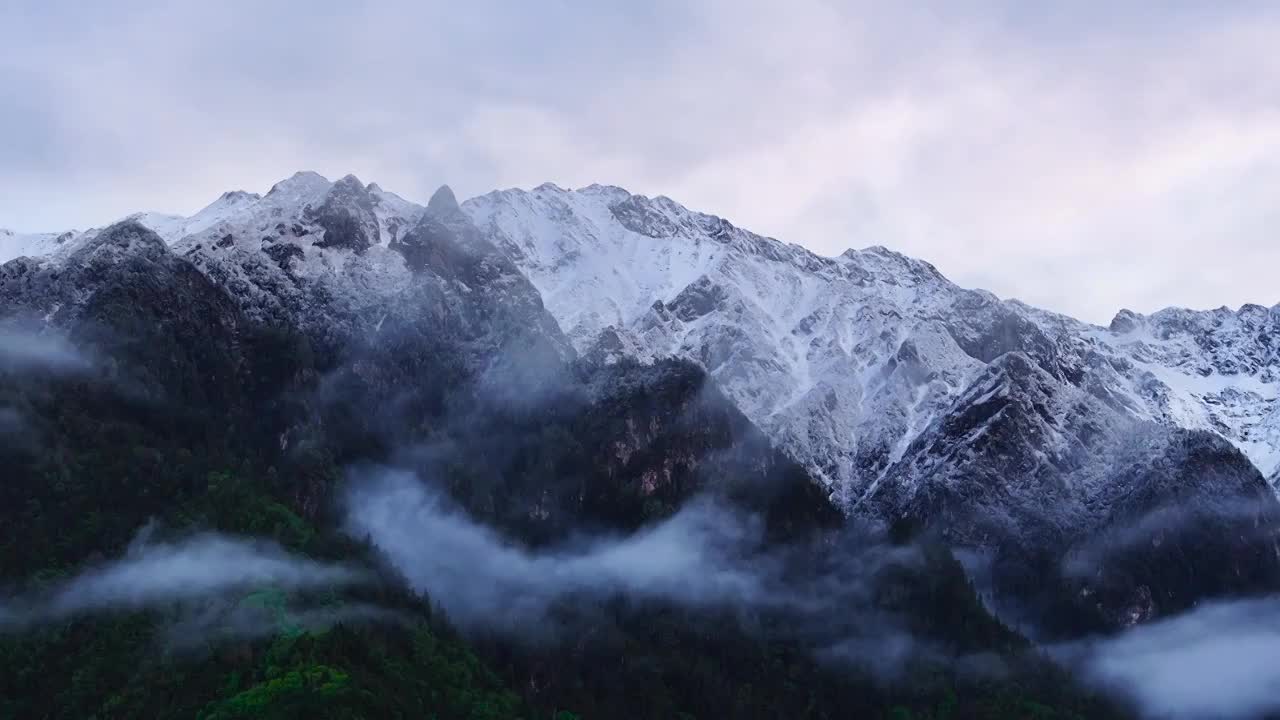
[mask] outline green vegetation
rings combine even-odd
[[[272,587],[260,588],[245,595],[239,602],[274,617],[275,631],[265,638],[245,638],[213,628],[210,638],[193,647],[174,648],[166,632],[176,620],[172,613],[158,612],[84,618],[0,636],[0,718],[307,718],[452,718],[482,720],[527,716],[520,701],[444,623],[436,620],[426,603],[393,586],[363,591],[371,596],[359,598],[334,597],[327,599],[334,608],[358,599],[397,610],[398,622],[350,624],[306,631],[291,617],[289,594]],[[207,476],[207,493],[164,517],[174,526],[207,527],[271,537],[290,548],[350,559],[367,559],[368,551],[344,539],[322,533],[272,497],[252,489],[267,485],[244,481],[226,472]],[[49,580],[66,573],[53,568],[39,577]]]

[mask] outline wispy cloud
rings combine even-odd
[[[55,329],[46,327],[39,330],[30,330],[11,324],[0,325],[0,372],[42,372],[56,374],[72,374],[87,372],[92,366],[90,356],[71,342],[67,337]]]
[[[430,485],[402,470],[368,466],[352,473],[345,508],[347,529],[353,536],[371,541],[414,588],[442,606],[449,618],[468,631],[493,632],[536,641],[575,636],[577,612],[589,615],[600,601],[654,602],[694,611],[735,612],[757,620],[763,613],[782,618],[790,638],[810,648],[816,657],[836,663],[857,665],[890,680],[910,662],[924,659],[948,663],[960,661],[936,639],[914,633],[904,618],[880,604],[878,589],[887,569],[919,571],[924,563],[918,548],[890,546],[877,537],[860,535],[855,528],[823,545],[776,546],[765,543],[760,522],[736,509],[704,499],[693,500],[669,518],[634,533],[582,535],[549,547],[528,548],[477,522]]]
[[[1274,598],[1207,605],[1177,617],[1141,626],[1113,638],[1059,648],[1056,653],[1073,661],[1090,680],[1105,688],[1123,693],[1137,703],[1145,717],[1174,719],[1213,718],[1257,718],[1280,710],[1280,668],[1275,661],[1280,655],[1280,600]]]
[[[456,620],[470,627],[523,627],[533,620],[542,620],[554,602],[570,597],[620,594],[670,600],[698,606],[763,602],[768,592],[761,581],[766,573],[749,570],[741,554],[759,542],[759,529],[748,520],[704,504],[692,504],[667,521],[633,535],[587,538],[559,547],[538,551],[527,550],[474,521],[447,499],[407,472],[369,467],[355,474],[346,504],[348,532],[359,538],[369,537],[418,590],[428,592]]]
[[[143,610],[199,601],[207,601],[263,587],[291,590],[352,586],[369,580],[363,572],[350,566],[320,562],[288,553],[273,543],[209,534],[196,535],[177,542],[152,542],[146,529],[123,557],[85,570],[52,587],[7,599],[0,598],[0,630],[11,630],[98,612]]]

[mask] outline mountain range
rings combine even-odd
[[[936,528],[953,543],[984,548],[1055,548],[1054,557],[1171,508],[1248,508],[1230,521],[1254,528],[1280,511],[1273,492],[1280,465],[1280,309],[1248,305],[1236,311],[1169,309],[1146,316],[1124,310],[1105,328],[951,283],[931,265],[878,246],[827,257],[751,232],[663,197],[649,198],[611,186],[496,191],[459,203],[444,186],[423,206],[348,175],[336,181],[302,171],[264,194],[230,191],[190,218],[141,212],[108,229],[31,235],[2,232],[4,295],[55,325],[84,310],[78,303],[107,266],[142,253],[158,265],[187,268],[226,292],[235,307],[219,310],[223,326],[287,327],[302,332],[315,354],[351,354],[353,346],[382,360],[353,366],[388,404],[423,376],[407,372],[379,338],[417,337],[439,357],[446,337],[450,368],[469,377],[502,377],[508,405],[557,391],[566,367],[652,367],[676,360],[692,363],[845,514],[885,523],[904,519]],[[1228,533],[1223,588],[1246,567],[1277,561],[1273,540]],[[1148,585],[1127,580],[1121,614],[1144,618],[1159,609]],[[273,430],[281,444],[301,441],[304,424]],[[1165,588],[1169,608],[1193,602],[1188,590]],[[642,495],[672,480],[669,461],[662,480],[643,479]],[[633,439],[619,444],[620,457],[646,445]],[[364,420],[370,435],[397,433]],[[230,348],[238,343],[233,334],[217,341]],[[85,278],[66,287],[75,267]]]

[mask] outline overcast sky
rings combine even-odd
[[[1280,302],[1280,53],[1280,4],[1265,2],[953,0],[927,3],[718,0],[354,3],[322,0],[201,2],[10,0],[0,3],[0,226],[31,232],[97,225],[141,209],[190,214],[229,189],[262,190],[302,168],[337,177],[350,172],[420,202],[441,182],[467,197],[496,187],[609,183],[679,202],[824,254],[878,243],[931,261],[955,281],[1103,323],[1122,306],[1145,312],[1175,304],[1201,308]]]

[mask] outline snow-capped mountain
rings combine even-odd
[[[1280,310],[1121,312],[1106,329],[954,284],[927,263],[876,246],[828,257],[750,233],[722,219],[608,186],[497,191],[460,204],[444,186],[422,207],[350,176],[334,181],[300,172],[263,195],[229,192],[189,219],[144,212],[100,231],[20,239],[4,249],[32,254],[0,265],[0,303],[30,320],[88,334],[155,375],[140,386],[186,383],[168,392],[193,407],[226,406],[278,450],[317,444],[340,456],[435,435],[439,424],[489,412],[532,424],[520,441],[588,452],[568,467],[604,472],[598,487],[570,475],[552,484],[518,464],[467,491],[482,502],[486,485],[519,486],[517,515],[545,525],[550,506],[615,512],[620,491],[641,515],[715,478],[781,477],[802,509],[783,524],[799,532],[829,496],[848,514],[931,525],[962,545],[998,550],[997,582],[1020,596],[1085,597],[1109,626],[1176,610],[1209,594],[1250,591],[1280,575],[1280,551],[1270,530],[1280,519],[1280,505],[1266,480],[1280,461]],[[1133,544],[1128,529],[1171,510],[1199,513],[1174,537]],[[500,460],[508,439],[480,422],[460,442]],[[567,430],[543,436],[538,423],[574,407]],[[297,407],[294,387],[310,387],[314,403]],[[731,469],[707,461],[709,451],[737,459]],[[1066,579],[1060,570],[1068,557],[1078,572]],[[709,389],[692,361],[717,381]],[[93,336],[103,319],[111,332]]]
[[[571,192],[546,184],[531,191],[511,190],[491,193],[464,203],[465,210],[525,270],[576,347],[586,349],[608,327],[619,349],[647,358],[675,353],[701,362],[751,418],[828,481],[847,504],[856,504],[891,468],[933,420],[948,412],[994,360],[1007,352],[1022,351],[1051,376],[1136,419],[1216,433],[1233,442],[1268,476],[1280,466],[1280,376],[1280,308],[1244,307],[1238,312],[1171,309],[1145,317],[1123,310],[1107,329],[954,285],[928,264],[877,246],[829,258],[739,229],[722,219],[688,210],[666,197],[650,199],[612,187],[592,186]]]
[[[505,189],[466,201],[460,209],[515,266],[503,271],[519,287],[528,279],[540,299],[578,352],[598,351],[641,358],[686,357],[702,365],[732,400],[777,443],[812,470],[847,508],[863,503],[891,477],[902,479],[910,448],[935,422],[955,412],[1000,357],[1018,351],[1056,382],[1125,419],[1213,432],[1234,444],[1269,478],[1280,470],[1280,309],[1248,305],[1237,312],[1170,309],[1146,317],[1123,310],[1106,329],[953,284],[927,263],[878,246],[827,257],[737,228],[724,219],[692,211],[665,197],[649,198],[604,185],[569,191],[547,183],[530,191]],[[299,173],[262,195],[232,191],[189,219],[150,213],[132,216],[242,297],[255,297],[250,313],[301,307],[311,301],[312,288],[297,278],[314,279],[353,313],[372,314],[411,277],[404,260],[418,257],[410,237],[427,209],[349,176],[333,183],[313,173]],[[93,231],[56,242],[53,235],[4,244],[6,255],[63,253]]]

